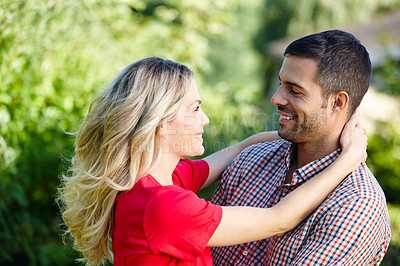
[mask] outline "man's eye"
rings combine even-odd
[[[292,90],[291,88],[290,93],[294,95],[298,95],[301,93],[293,89]]]

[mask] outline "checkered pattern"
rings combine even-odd
[[[217,248],[213,249],[214,262],[216,266],[223,265],[378,265],[382,260],[389,244],[391,233],[389,218],[384,194],[378,183],[365,164],[362,164],[329,195],[313,214],[294,229],[281,236],[235,246]],[[263,143],[252,146],[241,153],[226,170],[211,202],[225,206],[242,206],[271,207],[300,185],[320,172],[333,162],[340,152],[338,150],[295,171],[291,184],[284,184],[285,177],[289,167],[290,157],[292,148],[289,142],[282,140],[274,142]]]

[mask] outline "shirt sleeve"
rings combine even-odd
[[[217,187],[211,199],[211,202],[215,204],[217,204],[221,206],[226,206],[226,196],[225,194],[227,190],[225,187],[226,187],[226,182],[227,182],[226,178],[222,178]]]
[[[176,187],[170,186],[159,188],[152,196],[146,207],[143,224],[145,233],[150,249],[154,252],[161,252],[180,259],[189,260],[193,260],[204,252],[209,240],[220,223],[222,216],[222,208],[200,198],[195,193]]]
[[[368,265],[366,264],[378,265],[382,260],[389,242],[385,226],[386,217],[385,212],[381,205],[370,199],[360,198],[349,202],[332,211],[321,220],[314,232],[306,241],[291,265]]]
[[[222,206],[227,206],[227,203],[232,196],[232,192],[236,190],[236,186],[241,182],[239,180],[241,176],[240,171],[240,167],[245,166],[246,168],[246,164],[244,163],[246,156],[246,151],[250,148],[246,148],[246,150],[242,151],[228,166],[222,174],[221,179],[215,191],[211,200],[212,203]]]
[[[209,166],[207,162],[203,160],[196,160],[182,159],[178,164],[174,172],[174,178],[178,180],[175,181],[179,182],[181,187],[187,190],[191,190],[197,194],[198,191],[206,181],[209,175]]]

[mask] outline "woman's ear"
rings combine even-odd
[[[161,136],[165,135],[165,127],[166,129],[165,124],[161,124],[159,127],[159,132]]]
[[[334,111],[338,111],[347,110],[349,106],[349,97],[346,91],[340,91],[335,94],[331,95],[332,99],[331,104],[332,102],[332,110]]]
[[[160,136],[164,136],[167,135],[168,132],[167,127],[167,123],[164,123],[160,125],[159,128],[159,132]]]

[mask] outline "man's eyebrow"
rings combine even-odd
[[[303,86],[302,86],[295,82],[288,81],[284,81],[284,83],[289,85],[297,87],[303,89]],[[278,76],[279,81],[283,82],[282,81],[279,75]]]

